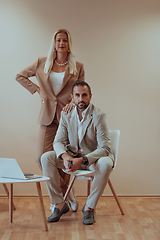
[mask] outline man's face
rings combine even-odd
[[[89,92],[87,86],[83,86],[79,85],[77,86],[75,86],[73,90],[73,95],[71,94],[72,99],[76,105],[77,107],[80,111],[84,111],[88,106],[90,103],[90,99],[91,101],[92,94],[89,94]]]

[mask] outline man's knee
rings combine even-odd
[[[101,158],[97,161],[98,169],[100,169],[102,171],[107,171],[112,169],[113,167],[113,162],[111,158],[107,157],[103,157]]]
[[[54,151],[50,151],[45,153],[41,156],[41,161],[42,169],[43,169],[50,165],[52,161],[52,164],[56,158],[56,155]]]

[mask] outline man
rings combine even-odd
[[[44,175],[49,177],[51,180],[46,182],[52,204],[55,204],[55,208],[53,214],[48,218],[47,222],[57,222],[61,216],[69,211],[69,207],[64,201],[60,186],[60,181],[58,172],[58,168],[64,168],[69,172],[73,172],[79,169],[95,169],[95,175],[91,187],[91,192],[87,199],[87,201],[82,210],[84,215],[83,218],[83,223],[86,225],[90,225],[94,223],[94,209],[107,183],[110,172],[114,164],[114,158],[111,152],[109,135],[107,127],[105,114],[100,110],[90,103],[92,95],[90,86],[85,82],[78,80],[73,84],[71,97],[76,106],[70,113],[66,114],[62,112],[59,125],[53,145],[55,151],[44,153],[41,159],[42,167]],[[74,158],[69,155],[66,150],[66,146],[68,143],[75,148],[81,153],[79,157]],[[69,162],[72,161],[72,165],[69,169]]]

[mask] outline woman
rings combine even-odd
[[[58,126],[61,110],[70,111],[74,105],[73,103],[70,103],[71,97],[70,99],[71,90],[73,82],[79,79],[84,81],[84,71],[83,64],[76,62],[72,50],[72,41],[70,33],[65,29],[59,29],[53,36],[51,44],[47,58],[40,58],[33,64],[22,71],[16,76],[16,80],[23,86],[32,94],[38,92],[40,96],[42,105],[38,120],[40,127],[38,139],[38,143],[36,161],[42,171],[41,162],[41,155],[45,152],[53,150],[53,142]],[[69,176],[61,171],[60,170],[61,182],[61,187],[64,194],[69,182]],[[37,77],[38,85],[37,85],[28,78],[33,76]],[[74,195],[72,195],[72,198],[69,203],[71,204],[76,201]],[[71,206],[72,210],[77,210],[77,206]]]

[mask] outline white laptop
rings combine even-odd
[[[34,179],[42,177],[37,175],[31,174],[24,174],[21,169],[16,160],[17,159],[1,158],[0,159],[0,177],[16,179],[29,180]]]

